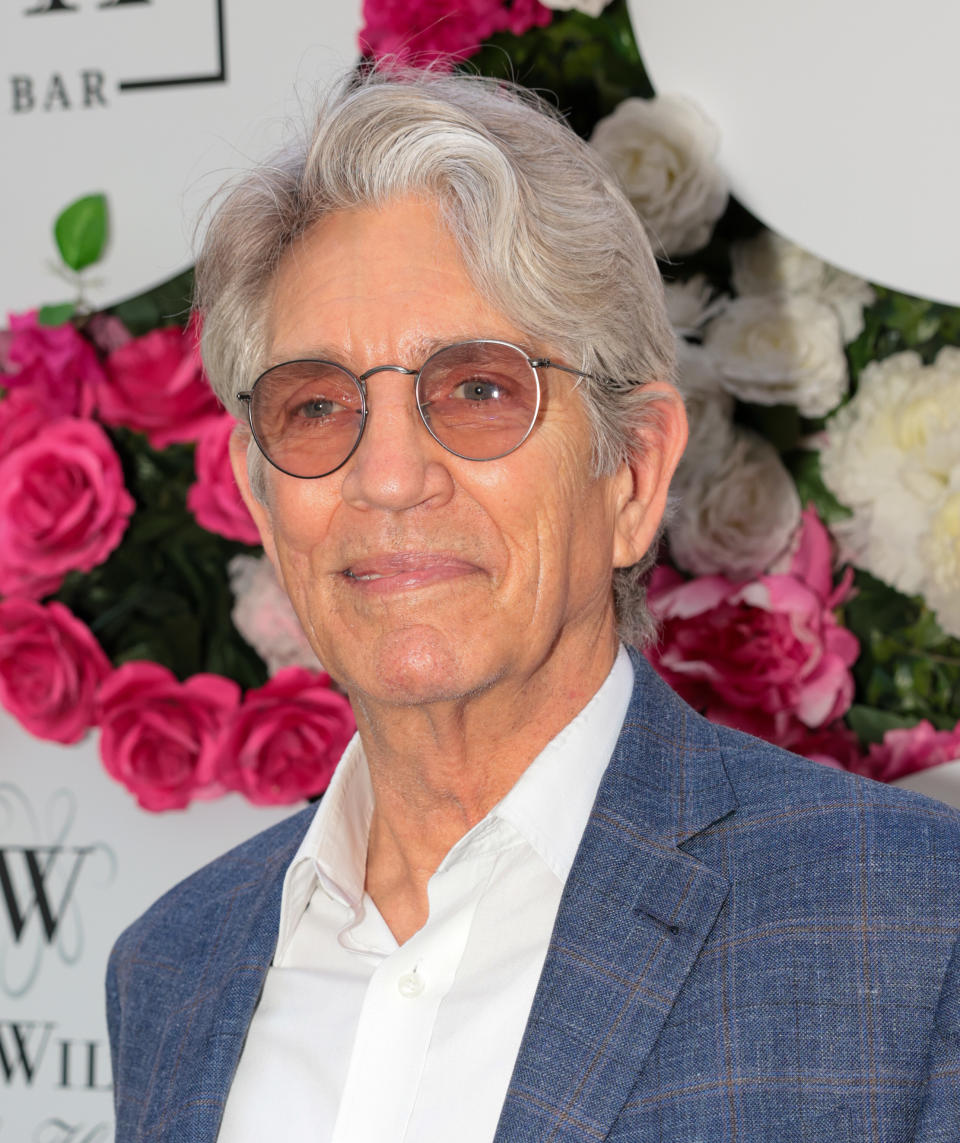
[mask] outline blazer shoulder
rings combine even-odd
[[[856,822],[862,822],[864,843],[870,848],[927,851],[943,860],[960,863],[960,811],[934,799],[801,757],[740,732],[716,726],[717,737],[726,770],[739,802],[736,816],[742,824],[778,823],[781,836],[806,822],[829,823],[836,842],[845,837],[849,838]]]

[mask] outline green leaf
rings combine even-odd
[[[80,271],[100,260],[105,248],[107,237],[107,204],[105,195],[99,193],[80,198],[66,207],[56,220],[54,230],[57,247],[66,265],[76,271]]]
[[[937,624],[935,615],[925,606],[921,597],[906,596],[859,569],[855,576],[856,594],[843,606],[843,622],[861,641],[861,653],[853,667],[858,699],[862,704],[914,722],[926,717],[935,725],[953,726],[960,717],[960,641],[947,636]]]
[[[598,19],[576,10],[556,11],[547,26],[530,28],[520,36],[507,32],[495,33],[481,49],[460,66],[462,70],[517,82],[541,93],[562,112],[573,129],[585,138],[600,118],[611,113],[622,100],[630,96],[649,97],[654,93],[641,61],[632,31],[626,0],[613,0]]]
[[[193,289],[193,270],[189,269],[145,292],[119,303],[110,310],[113,315],[121,319],[129,331],[137,337],[161,326],[185,323],[191,309]]]
[[[37,315],[37,320],[39,325],[50,327],[57,327],[65,324],[73,317],[77,308],[76,303],[68,302],[51,305],[45,305],[40,308]]]
[[[907,728],[915,725],[918,719],[899,715],[886,711],[860,704],[854,704],[847,713],[845,720],[860,740],[865,743],[880,743],[886,731],[899,728]]]
[[[820,462],[820,455],[819,451],[798,449],[789,453],[783,458],[794,479],[801,502],[805,507],[812,503],[821,519],[828,525],[852,515],[851,511],[837,499],[823,481]]]

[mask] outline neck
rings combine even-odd
[[[402,708],[376,705],[352,695],[375,798],[367,857],[366,888],[397,939],[402,943],[425,923],[428,912],[427,883],[451,848],[507,794],[522,774],[552,738],[584,708],[606,679],[616,654],[616,640],[596,648],[590,657],[562,669],[549,661],[521,685],[509,689],[500,684],[456,701]]]

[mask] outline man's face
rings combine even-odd
[[[545,407],[531,436],[511,455],[487,463],[460,459],[433,440],[418,417],[412,377],[385,371],[367,380],[369,418],[359,447],[343,468],[321,479],[300,480],[267,467],[267,507],[256,512],[266,544],[320,661],[355,699],[405,705],[456,699],[499,686],[524,686],[553,656],[565,656],[574,674],[583,655],[611,654],[615,641],[610,578],[621,549],[617,515],[630,476],[593,479],[588,419],[572,376],[544,369]],[[427,355],[427,344],[481,338],[502,339],[547,356],[550,345],[531,346],[508,317],[491,308],[474,289],[453,240],[439,223],[435,206],[403,199],[383,209],[338,213],[322,221],[288,252],[275,278],[268,321],[269,364],[310,356],[336,360],[357,374],[387,363],[418,369]]]

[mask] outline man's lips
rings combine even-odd
[[[415,589],[435,583],[476,573],[480,570],[477,565],[451,553],[425,552],[402,552],[381,554],[359,559],[344,569],[342,575],[354,589],[370,594],[384,594]]]

